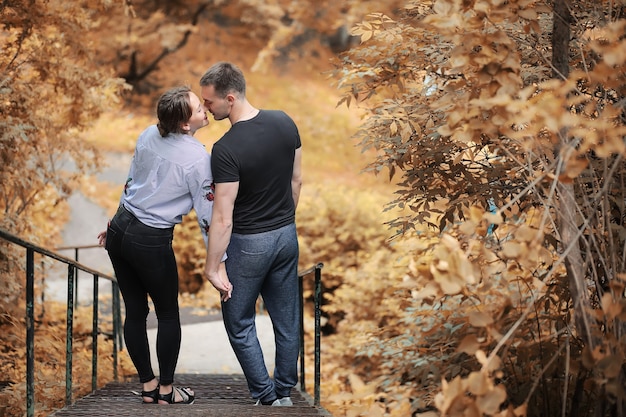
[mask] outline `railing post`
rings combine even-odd
[[[304,292],[303,277],[313,272],[315,273],[314,294],[314,355],[314,406],[319,407],[320,403],[321,357],[321,300],[322,296],[321,275],[321,270],[323,267],[323,263],[318,263],[311,268],[298,274],[299,281],[300,303],[300,390],[306,393],[305,360],[304,331]]]
[[[66,401],[65,399],[66,406],[70,405],[72,401],[72,367],[73,359],[72,355],[73,345],[73,327],[74,305],[74,286],[75,266],[72,264],[68,264],[68,281],[67,304],[66,336]]]
[[[41,281],[41,288],[42,286],[41,295],[41,311],[38,317],[38,319],[40,322],[43,318],[45,314],[45,280],[46,276],[45,263],[43,258],[42,256],[40,267],[41,272],[42,270]]]
[[[78,299],[78,279],[79,271],[77,267],[74,272],[74,304],[77,308],[79,304]],[[77,263],[79,262],[79,249],[77,246],[75,249],[75,256],[74,258]]]
[[[26,412],[26,417],[35,417],[35,353],[34,338],[35,332],[34,301],[34,283],[35,279],[34,254],[38,253],[44,257],[51,258],[68,266],[67,279],[67,286],[66,357],[66,405],[70,405],[72,398],[73,332],[74,309],[78,302],[76,289],[77,285],[78,270],[94,275],[94,311],[92,335],[93,339],[94,368],[97,372],[98,302],[97,297],[98,281],[100,277],[111,281],[113,290],[113,310],[112,314],[114,331],[114,379],[118,382],[118,352],[123,342],[123,333],[119,331],[121,327],[120,302],[119,289],[116,278],[107,275],[82,265],[78,263],[78,248],[61,248],[57,249],[76,249],[75,255],[76,260],[64,257],[54,252],[35,245],[16,236],[1,228],[0,229],[0,239],[13,243],[26,249],[26,280],[25,289],[26,297],[25,316],[26,338],[26,388],[25,392]],[[42,290],[41,300],[42,308],[39,318],[43,317],[45,309],[45,295]],[[41,285],[45,285],[45,264],[42,257],[41,268],[43,272]],[[92,378],[92,386],[97,386],[97,373]],[[100,245],[88,245],[79,248],[96,248]]]
[[[304,330],[304,297],[303,280],[304,276],[302,275],[298,276],[299,282],[300,306],[300,387],[301,391],[306,392],[305,369],[305,353]]]
[[[98,292],[99,278],[97,274],[93,274],[93,298],[92,329],[92,391],[96,391],[97,387],[98,346],[98,309],[99,305],[98,296]]]
[[[315,271],[315,338],[315,353],[314,396],[314,406],[320,406],[321,365],[321,299],[322,295],[321,278],[321,270],[322,264],[317,264]]]
[[[118,286],[117,282],[112,282],[112,307],[113,341],[113,357],[114,379],[117,383],[118,379],[118,351],[121,350],[121,336],[120,327],[121,329],[120,320],[120,299]]]
[[[34,392],[34,252],[32,248],[27,248],[26,259],[26,348],[27,352],[26,363],[27,370],[26,385],[26,393],[27,417],[33,417],[35,409]]]

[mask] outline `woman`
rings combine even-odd
[[[181,339],[178,299],[178,273],[172,242],[174,226],[193,208],[196,212],[204,241],[208,244],[208,229],[212,215],[213,183],[209,155],[202,144],[193,137],[196,131],[209,123],[204,107],[198,97],[187,87],[176,87],[166,92],[160,97],[157,107],[158,124],[148,127],[138,138],[128,177],[121,197],[119,209],[109,223],[107,230],[98,236],[101,245],[105,245],[112,263],[125,305],[126,316],[124,326],[125,343],[141,382],[143,402],[154,404],[193,404],[195,397],[192,389],[173,387],[173,380],[179,352]],[[156,347],[159,366],[159,380],[155,377],[151,362],[146,327],[148,311],[148,294],[153,301],[158,324]]]

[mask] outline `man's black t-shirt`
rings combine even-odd
[[[239,188],[234,207],[233,220],[233,233],[252,234],[278,229],[295,221],[295,209],[291,184],[295,151],[302,146],[298,130],[292,119],[282,111],[270,110],[261,110],[256,117],[233,124],[228,132],[212,146],[211,165],[215,183],[239,182]]]

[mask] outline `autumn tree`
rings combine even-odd
[[[92,27],[98,13],[109,2],[93,2],[92,8],[69,7],[67,3],[54,1],[22,0],[0,4],[0,15],[2,19],[0,70],[0,186],[0,207],[3,213],[0,223],[3,228],[44,246],[53,244],[63,223],[57,220],[64,213],[58,207],[77,185],[83,175],[99,166],[98,151],[79,134],[101,113],[119,101],[119,96],[125,85],[110,69],[98,66],[93,55],[93,41],[86,35]],[[11,269],[3,270],[3,294],[10,300],[19,295],[19,284],[7,275]]]
[[[130,98],[137,100],[140,95],[152,95],[161,90],[171,68],[177,68],[177,72],[186,74],[191,65],[197,65],[197,61],[187,62],[178,58],[180,50],[189,44],[190,39],[194,39],[194,47],[198,49],[199,56],[206,56],[208,68],[211,59],[216,59],[199,39],[208,38],[218,43],[222,41],[222,32],[229,32],[230,47],[236,55],[240,46],[254,44],[257,53],[244,59],[251,59],[250,66],[253,71],[273,71],[307,57],[308,45],[316,43],[335,52],[344,51],[352,45],[355,39],[347,29],[370,10],[382,10],[392,15],[403,2],[399,0],[385,2],[370,0],[348,0],[340,3],[315,0],[298,1],[282,0],[271,2],[260,0],[237,0],[233,1],[215,0],[168,1],[138,0],[126,3],[128,7],[113,7],[100,11],[99,19],[93,16],[92,32],[99,41],[92,46],[97,50],[95,56],[100,64],[114,69],[117,75],[134,87],[134,95]],[[190,70],[200,75],[204,68]]]
[[[68,212],[66,198],[80,186],[82,177],[98,168],[100,160],[98,150],[81,134],[104,112],[117,104],[126,85],[110,68],[99,66],[94,55],[93,40],[89,35],[100,12],[106,10],[108,1],[85,2],[84,7],[61,1],[18,0],[0,3],[0,50],[0,175],[0,228],[41,246],[52,247],[57,244]],[[16,246],[3,241],[0,245],[0,319],[2,350],[0,369],[4,380],[15,383],[3,390],[2,406],[7,406],[11,415],[25,415],[25,370],[24,263],[24,251]],[[37,358],[41,363],[36,376],[39,400],[50,406],[59,406],[63,388],[53,381],[59,381],[55,349],[50,349],[60,327],[49,322],[52,313],[38,325],[38,338],[47,341],[49,352],[38,351]],[[77,372],[77,378],[88,375],[91,358],[77,353],[74,362],[84,373]],[[102,358],[102,369],[111,369],[112,365],[107,358]],[[75,327],[76,335],[87,327]],[[75,344],[76,349],[85,351],[84,347]]]
[[[622,383],[625,270],[624,196],[624,71],[626,63],[623,35],[626,24],[623,7],[609,2],[564,2],[476,0],[470,1],[407,1],[404,16],[395,20],[382,13],[372,14],[352,30],[363,43],[343,56],[335,75],[344,94],[341,103],[363,107],[369,115],[358,136],[364,149],[377,149],[379,157],[367,167],[374,172],[388,171],[390,178],[398,180],[398,198],[389,205],[410,212],[388,223],[399,237],[436,232],[441,238],[415,247],[398,295],[408,303],[400,321],[409,323],[406,334],[377,333],[387,340],[361,353],[379,360],[399,346],[407,346],[406,361],[398,357],[385,367],[394,373],[368,372],[367,377],[386,395],[383,410],[393,416],[409,402],[412,412],[437,409],[440,415],[623,415]],[[433,324],[432,309],[437,312],[440,328]],[[410,281],[413,290],[402,292]]]

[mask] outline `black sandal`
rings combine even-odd
[[[141,392],[142,400],[143,404],[156,404],[158,403],[159,393],[159,385],[157,385],[157,386],[154,390],[150,391],[143,391]],[[146,401],[145,398],[150,398],[153,400],[151,401]]]
[[[173,387],[172,391],[167,394],[158,394],[158,400],[167,402],[169,404],[193,404],[195,400],[195,397],[190,388],[183,388]],[[182,401],[175,402],[175,395],[174,393],[176,389],[182,399]]]

